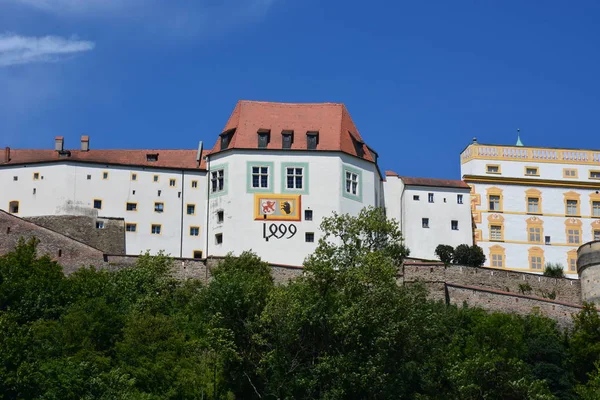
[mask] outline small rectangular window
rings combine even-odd
[[[131,176],[131,181],[137,181],[137,173],[132,173]]]
[[[420,196],[418,195],[413,195],[413,199],[414,201],[418,201],[420,200]]]
[[[13,176],[13,181],[18,181],[18,176]]]
[[[269,166],[252,166],[252,188],[269,188]]]
[[[530,213],[539,213],[539,198],[533,197],[528,197],[527,200],[527,212]]]
[[[109,177],[109,173],[106,171],[104,171],[102,175],[102,179],[105,180],[107,180]]]
[[[38,172],[34,172],[33,175],[33,180],[39,180],[40,178],[40,174]]]
[[[310,150],[316,150],[318,145],[318,132],[308,132],[306,136],[307,136],[307,149]]]
[[[191,183],[191,187],[193,188],[197,188],[198,186],[198,182],[197,180],[193,180]]]
[[[220,192],[224,191],[224,169],[220,169],[211,172],[211,192],[213,193]]]
[[[434,201],[434,193],[428,193],[428,201],[429,203],[433,203]]]
[[[600,171],[590,171],[589,174],[589,178],[592,179],[600,179]]]
[[[571,229],[567,229],[567,242],[570,244],[579,244],[580,242],[580,230],[575,228]]]
[[[600,230],[594,230],[593,233],[593,240],[596,241],[600,241]]]
[[[489,210],[492,211],[501,211],[500,206],[500,196],[496,195],[490,195],[489,198]]]
[[[578,215],[578,201],[576,200],[567,200],[566,203],[566,215],[570,215],[574,216]]]
[[[299,190],[303,189],[303,167],[286,167],[286,185],[287,189],[299,189]]]
[[[137,230],[137,224],[133,223],[127,223],[126,226],[126,232],[128,232],[135,233]]]
[[[159,175],[153,175],[153,182],[159,182]]]
[[[490,228],[490,240],[502,240],[502,226],[498,225],[491,225]]]
[[[221,233],[217,233],[219,234],[215,234],[215,238],[216,244],[222,244],[223,242],[223,234]]]
[[[158,161],[158,154],[146,154],[147,162],[154,162]]]
[[[91,175],[88,174],[87,176],[87,180],[91,180]]]
[[[541,243],[541,228],[537,226],[533,226],[529,228],[529,241],[533,243]]]
[[[18,214],[19,212],[19,201],[11,201],[9,204],[9,212],[13,214]]]
[[[285,131],[283,132],[282,133],[282,148],[285,149],[290,149],[293,141],[293,131]]]
[[[452,220],[451,223],[451,229],[454,230],[458,230],[458,221],[456,220]]]
[[[202,259],[203,257],[203,252],[199,250],[195,250],[194,252],[193,250],[193,258],[196,259]]]
[[[105,226],[103,221],[97,221],[96,224],[96,229],[104,229]]]
[[[486,172],[489,174],[500,174],[500,166],[498,165],[486,165]]]
[[[346,171],[345,173],[346,179],[346,185],[345,187],[346,193],[356,196],[358,195],[359,187],[358,188],[359,182],[358,174],[355,173],[350,171]]]
[[[162,226],[159,224],[152,224],[151,227],[151,234],[158,235],[160,235],[162,230]]]
[[[217,212],[217,222],[219,223],[223,223],[224,221],[224,210],[223,212],[222,210]]]
[[[531,260],[530,261],[531,265],[531,269],[536,270],[541,270],[542,268],[542,260],[541,256],[531,256]]]
[[[137,203],[132,203],[128,202],[127,204],[126,202],[126,210],[129,211],[137,211]]]
[[[577,169],[569,168],[564,168],[563,171],[563,177],[565,178],[569,178],[571,179],[576,178],[578,177],[578,173]]]
[[[199,236],[199,227],[193,226],[191,227],[190,228],[190,236]]]
[[[551,236],[545,236],[545,243],[546,245],[550,245],[551,243]]]
[[[187,206],[186,211],[187,215],[195,215],[195,205],[193,204],[187,204]]]
[[[93,208],[96,209],[102,209],[102,200],[98,199],[94,199],[93,202]]]
[[[422,218],[422,228],[429,228],[429,218]]]
[[[169,186],[171,187],[175,187],[176,185],[176,179],[170,179],[169,182]]]
[[[164,210],[164,203],[160,202],[155,202],[154,205],[154,211],[157,212],[162,213]]]
[[[305,242],[309,243],[313,243],[315,238],[313,232],[306,232],[305,235]]]
[[[600,217],[600,201],[592,201],[592,216],[595,217]]]
[[[307,221],[312,221],[313,219],[313,210],[305,210],[304,213],[304,220]]]
[[[526,167],[525,170],[525,175],[528,176],[539,176],[539,168],[537,167]]]
[[[458,194],[457,197],[457,204],[463,204],[463,196],[462,194]]]
[[[163,191],[159,190],[157,192],[157,196],[160,197],[162,192]]]

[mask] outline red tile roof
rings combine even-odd
[[[306,132],[319,131],[317,151],[340,151],[372,162],[376,162],[364,142],[344,105],[336,103],[301,104],[295,103],[281,103],[250,101],[239,101],[222,132],[236,130],[227,149],[258,149],[258,131],[270,130],[270,140],[266,149],[282,149],[282,131],[293,131],[293,142],[290,150],[307,150]],[[212,153],[222,151],[220,137],[213,148]],[[358,154],[355,145],[356,140],[362,148],[363,154]]]
[[[440,187],[470,189],[470,186],[465,182],[461,180],[449,180],[430,178],[400,177],[406,186],[417,186]]]
[[[44,150],[10,149],[10,161],[6,164],[4,150],[0,154],[0,166],[9,165],[69,161],[74,161],[88,163],[93,163],[163,168],[183,169],[206,170],[204,156],[210,152],[203,151],[199,168],[196,161],[197,150],[159,150],[155,149],[149,150],[91,150],[87,151],[75,150],[67,150],[71,156],[60,156],[58,152],[53,150]],[[147,161],[147,154],[158,154],[158,161]]]

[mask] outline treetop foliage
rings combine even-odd
[[[523,317],[471,308],[460,308],[428,300],[425,286],[400,286],[396,282],[397,266],[408,253],[396,224],[386,220],[378,210],[366,209],[357,218],[338,214],[323,221],[324,237],[305,264],[306,273],[284,286],[274,285],[268,265],[251,252],[226,257],[214,270],[212,280],[207,284],[192,280],[179,283],[170,277],[171,260],[164,255],[140,257],[135,267],[112,272],[89,267],[64,277],[58,264],[47,257],[37,257],[35,242],[22,243],[12,252],[0,258],[0,399],[358,399],[562,399],[596,399],[600,385],[600,320],[594,307],[588,304],[575,319],[572,331],[561,332],[554,321],[536,314]]]

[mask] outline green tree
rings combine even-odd
[[[448,245],[441,244],[436,247],[435,252],[436,256],[445,264],[450,264],[452,261],[454,257],[454,251],[453,247]]]
[[[485,263],[486,259],[482,249],[478,245],[469,246],[466,244],[461,244],[455,248],[453,262],[457,264],[474,267],[481,267]]]
[[[585,303],[583,310],[573,317],[574,326],[569,341],[570,363],[571,367],[576,379],[582,383],[586,383],[588,379],[589,374],[593,372],[595,368],[595,364],[600,358],[600,318],[594,304]]]
[[[562,264],[558,263],[546,263],[544,272],[543,273],[544,276],[560,278],[564,277],[564,268]]]

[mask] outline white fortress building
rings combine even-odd
[[[561,263],[569,277],[577,277],[576,263],[578,247],[587,242],[600,239],[600,151],[553,148],[524,147],[519,138],[516,146],[482,145],[475,140],[461,153],[461,171],[463,179],[471,186],[470,200],[475,228],[474,237],[477,244],[483,248],[487,258],[486,266],[533,272],[543,272],[545,262]]]
[[[90,138],[82,135],[79,149],[67,149],[63,137],[56,137],[54,149],[43,150],[5,149],[0,161],[0,208],[20,218],[54,216],[88,216],[95,219],[96,229],[104,229],[110,220],[118,219],[125,226],[125,254],[136,255],[149,250],[153,255],[161,250],[174,257],[187,258],[218,257],[251,249],[271,264],[302,265],[304,258],[315,250],[320,235],[319,226],[322,218],[335,212],[355,215],[366,206],[387,207],[388,215],[400,223],[412,255],[433,260],[436,244],[472,244],[471,211],[467,201],[469,187],[462,181],[411,180],[392,175],[387,182],[378,165],[378,155],[363,139],[343,104],[298,104],[239,101],[212,149],[204,149],[203,142],[191,150],[95,150],[90,145]],[[431,192],[434,201],[427,201]]]

